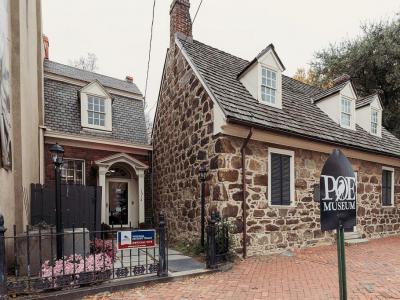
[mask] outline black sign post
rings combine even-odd
[[[344,229],[352,229],[356,224],[356,206],[357,184],[354,172],[349,161],[340,150],[335,149],[326,161],[321,173],[320,182],[320,201],[321,231],[337,230],[338,265],[339,271],[339,285],[340,299],[343,300],[347,299],[345,260],[344,235]]]

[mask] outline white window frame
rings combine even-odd
[[[289,208],[294,207],[296,206],[295,199],[295,166],[294,159],[295,161],[294,151],[276,148],[270,147],[268,149],[268,204],[270,207],[285,208]],[[290,195],[290,205],[272,205],[271,192],[271,177],[272,179],[271,172],[271,155],[272,153],[285,155],[290,156],[290,190],[291,188]]]
[[[105,127],[106,115],[107,115],[105,105],[106,107],[106,99],[107,98],[94,95],[88,94],[88,124],[94,126],[96,126]],[[98,113],[99,117],[102,115],[104,116],[103,122],[105,123],[103,125],[90,123],[90,119],[89,115],[91,111],[93,114],[92,123],[95,120],[94,115]],[[99,109],[97,112],[95,109],[94,101],[99,101]],[[93,101],[93,104],[92,102],[93,108],[91,109],[89,109],[89,101],[91,97]],[[101,103],[103,103],[103,107],[104,111],[101,111]],[[99,118],[99,123],[101,122],[101,118]]]
[[[282,86],[281,71],[274,67],[259,62],[258,67],[258,85],[257,89],[258,93],[258,101],[262,104],[277,108],[282,109]],[[262,75],[263,69],[269,70],[275,73],[276,75],[276,86],[274,90],[275,90],[275,103],[270,103],[262,100],[262,86],[263,88],[262,79]]]
[[[382,166],[382,170],[389,171],[392,173],[391,180],[391,198],[390,200],[391,204],[389,205],[383,205],[383,197],[382,199],[383,191],[383,180],[381,176],[381,204],[382,208],[392,208],[395,206],[394,201],[394,195],[395,185],[394,187],[395,181],[395,171],[393,167]],[[383,173],[382,171],[381,175],[382,177],[382,173]]]
[[[379,134],[379,111],[377,109],[373,108],[371,108],[371,114],[370,125],[371,131],[370,129],[371,134],[378,136]],[[375,112],[376,114],[376,122],[373,122],[373,116]],[[376,126],[376,132],[373,132],[373,124],[377,125]]]
[[[342,96],[341,95],[340,104],[340,125],[345,128],[352,128],[353,116],[353,111],[352,107],[353,103],[352,104],[352,99]],[[349,123],[348,125],[343,123],[342,119],[342,115],[344,114],[349,116]],[[343,103],[344,101],[349,104],[349,106],[350,112],[344,111],[343,107],[344,109]]]
[[[83,92],[82,90],[81,95],[81,125],[83,128],[87,128],[105,131],[112,131],[112,102],[111,98],[105,97],[104,95],[100,95],[91,93]],[[103,126],[91,124],[89,124],[88,119],[88,96],[91,96],[104,99],[105,109],[105,125]]]
[[[278,72],[270,68],[263,66],[261,66],[261,78],[260,93],[261,97],[260,98],[261,102],[269,105],[276,106],[278,101],[277,96],[278,90],[277,85],[278,87]],[[263,90],[264,88],[269,90],[274,91],[274,102],[269,102],[265,100],[264,101],[262,97],[263,95]],[[268,72],[272,73],[270,74],[275,74],[275,81],[271,76],[271,79],[270,77],[271,85],[268,85]],[[266,73],[266,83],[264,86],[263,81],[263,74],[264,70]],[[272,99],[272,92],[270,95],[270,99]],[[273,86],[273,81],[275,82],[275,86]]]
[[[86,183],[86,174],[85,165],[85,161],[84,159],[68,158],[63,158],[64,162],[67,161],[81,161],[82,163],[82,185],[85,185]],[[61,180],[61,181],[65,183],[65,182],[62,177]],[[64,166],[64,164],[62,167],[63,170]],[[75,179],[74,177],[74,181],[75,183]],[[75,173],[74,176],[75,178]],[[62,173],[62,170],[61,171]]]

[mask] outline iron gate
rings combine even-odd
[[[167,248],[167,235],[164,216],[160,215],[159,227],[155,228],[157,237],[155,247],[136,248],[117,251],[116,237],[118,231],[130,231],[134,229],[120,226],[113,226],[106,230],[96,231],[88,231],[85,224],[80,227],[65,228],[61,234],[63,238],[62,259],[56,259],[56,240],[57,234],[53,227],[35,227],[27,226],[25,231],[19,235],[15,224],[9,235],[5,235],[4,220],[0,214],[0,300],[8,295],[24,295],[54,290],[72,288],[111,281],[115,279],[130,278],[141,276],[168,276]],[[8,257],[8,265],[4,259]]]

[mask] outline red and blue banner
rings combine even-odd
[[[136,248],[150,248],[156,246],[156,233],[154,229],[150,230],[145,230],[123,231],[119,231],[117,234],[117,249],[120,250]]]

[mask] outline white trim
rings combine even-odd
[[[88,128],[105,131],[112,132],[112,100],[111,96],[98,80],[95,80],[79,90],[80,95],[81,117],[81,126],[84,128]],[[89,96],[95,97],[100,99],[104,101],[104,126],[100,125],[90,124],[88,118],[88,113],[89,109],[88,104]],[[87,91],[91,86],[95,86],[102,91],[101,94],[98,90],[98,93],[89,92]]]
[[[81,80],[71,78],[56,74],[50,73],[46,70],[44,73],[44,78],[52,80],[66,83],[82,87],[86,86],[89,82]],[[106,89],[110,94],[124,97],[129,98],[136,100],[143,101],[144,97],[138,94],[120,90],[118,89],[112,88],[108,88]]]
[[[60,132],[51,130],[47,130],[44,134],[45,137],[57,139],[62,139],[76,141],[92,143],[108,145],[116,146],[121,147],[126,147],[147,150],[151,150],[154,148],[150,145],[138,144],[120,141],[113,141],[109,139],[105,138],[88,137],[88,136],[73,135]],[[50,143],[50,141],[45,141],[45,143]]]
[[[392,173],[391,180],[391,204],[389,205],[383,205],[383,197],[382,199],[383,192],[383,188],[382,184],[383,180],[381,177],[381,185],[382,189],[381,196],[381,204],[382,208],[391,208],[395,207],[394,201],[395,197],[394,199],[395,177],[395,171],[393,167],[382,166],[382,170],[389,171]],[[382,174],[381,175],[382,177]]]
[[[143,170],[148,169],[148,166],[145,164],[127,154],[123,153],[117,153],[115,154],[102,159],[95,161],[95,165],[107,166],[108,168],[114,164],[118,162],[122,162],[126,163],[132,167],[135,170],[136,174],[139,170]]]
[[[294,207],[296,206],[295,199],[295,178],[294,151],[269,147],[268,150],[268,206],[272,207],[283,208],[289,208]],[[291,188],[290,195],[290,205],[272,205],[271,200],[271,177],[272,179],[271,172],[271,153],[286,155],[291,157],[290,162],[290,190]]]
[[[339,119],[339,123],[341,127],[349,129],[355,129],[355,103],[354,99],[348,97],[340,94],[340,99],[339,103],[340,107],[339,113],[340,111]],[[350,104],[350,125],[346,125],[342,123],[342,113],[343,113],[348,115],[349,114],[343,111],[342,102],[343,100],[348,101]]]

